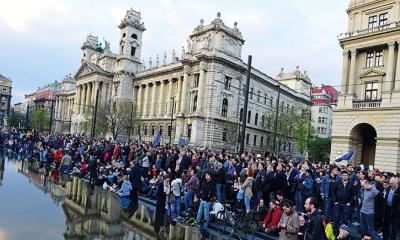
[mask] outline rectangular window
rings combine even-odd
[[[375,16],[370,16],[368,22],[368,28],[371,29],[377,26],[377,15],[373,15]]]
[[[383,50],[376,50],[375,53],[375,66],[383,66]]]
[[[159,132],[162,137],[163,130],[161,125],[159,128]]]
[[[261,95],[260,91],[258,91],[257,96],[257,101],[260,102],[260,99]]]
[[[386,12],[387,13],[383,13],[379,15],[379,26],[386,25],[388,22],[388,13]]]
[[[188,126],[188,135],[187,133],[188,137],[189,142],[191,137],[192,126],[190,123]]]
[[[136,55],[135,54],[136,48],[132,46],[131,49],[131,55],[132,57]]]
[[[321,117],[318,117],[318,123],[321,123]]]
[[[257,141],[257,135],[254,135],[253,142],[253,146],[257,146],[257,143],[256,145]]]
[[[172,130],[171,126],[168,126],[168,136],[171,136],[172,132]]]
[[[225,142],[227,141],[227,129],[225,128],[224,127],[222,137],[222,141]]]
[[[249,97],[249,99],[253,99],[254,88],[250,88]]]
[[[271,108],[273,104],[273,97],[271,97],[270,100],[270,104],[269,104]]]
[[[193,87],[195,88],[199,86],[199,74],[194,74],[194,78]]]
[[[365,94],[365,100],[375,100],[377,99],[378,87],[378,83],[376,82],[366,83]]]
[[[264,137],[261,137],[260,140],[260,145],[262,148],[263,144]]]
[[[153,137],[155,134],[155,126],[152,126],[152,128],[151,133]]]
[[[287,104],[287,107],[286,112],[289,113],[289,104]]]
[[[264,102],[265,106],[267,104],[267,100],[268,96],[269,95],[265,94]]]
[[[373,59],[374,57],[374,52],[370,51],[371,52],[367,52],[366,65],[367,68],[375,66],[374,65]]]
[[[246,136],[246,145],[249,145],[249,140],[250,136],[249,132]]]
[[[323,112],[322,111],[322,107],[320,105],[319,109],[319,113]]]
[[[147,135],[148,131],[147,133],[147,126],[145,124],[144,129],[144,135]]]
[[[231,84],[231,82],[232,78],[228,76],[225,76],[225,82],[224,86],[225,90],[230,90]]]

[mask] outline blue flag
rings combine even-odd
[[[182,147],[184,147],[186,145],[186,141],[185,138],[181,137],[180,137],[179,141],[179,145]]]
[[[349,161],[351,161],[354,156],[356,152],[356,150],[354,149],[345,154],[336,158],[335,162],[339,162],[344,160]]]
[[[158,132],[154,139],[152,143],[154,147],[155,146],[156,146],[160,144],[161,140],[161,135],[159,131]]]

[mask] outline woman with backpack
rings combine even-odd
[[[244,189],[244,198],[246,210],[246,213],[249,213],[251,209],[251,199],[253,195],[252,189],[252,185],[254,180],[253,175],[254,177],[254,170],[250,167],[248,167],[247,170],[247,177],[243,184],[242,183],[241,189]]]

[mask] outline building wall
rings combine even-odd
[[[12,93],[12,81],[8,79],[1,75],[0,76],[0,125],[4,126],[5,124],[6,126],[6,120],[9,115],[10,117],[10,109]]]
[[[400,79],[400,53],[399,49],[400,29],[395,23],[399,20],[399,1],[390,1],[386,0],[380,1],[366,1],[352,0],[348,9],[349,21],[349,32],[339,35],[340,44],[344,50],[343,57],[343,70],[340,95],[337,108],[334,112],[333,123],[331,161],[353,148],[357,150],[354,162],[361,163],[361,144],[354,144],[354,127],[360,124],[369,124],[377,132],[376,142],[375,166],[385,170],[400,171],[399,158],[398,154],[400,150],[399,146],[400,142],[399,133],[400,123],[394,119],[399,119],[400,99],[400,82],[396,79]],[[367,67],[367,53],[383,49],[383,65]],[[367,84],[376,83],[376,98],[368,99],[366,91]],[[369,17],[377,15],[378,21],[378,26],[368,28]],[[379,25],[379,16],[388,12],[388,18],[385,24]]]

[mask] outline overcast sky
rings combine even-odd
[[[346,31],[347,25],[346,9],[350,0],[288,0],[284,1],[266,0],[91,0],[0,0],[0,73],[13,80],[13,103],[20,101],[24,94],[32,92],[39,87],[63,78],[68,73],[75,74],[80,64],[82,43],[89,33],[111,42],[111,51],[117,52],[119,33],[118,25],[124,16],[127,9],[132,8],[142,13],[142,18],[147,29],[144,34],[142,57],[147,61],[151,56],[154,60],[157,54],[162,55],[166,51],[168,55],[175,48],[178,53],[190,34],[203,17],[206,25],[216,17],[217,12],[221,12],[222,18],[226,25],[231,26],[236,21],[245,41],[241,58],[245,60],[249,54],[253,55],[253,66],[274,77],[279,73],[281,67],[291,71],[298,65],[301,70],[307,70],[314,84],[331,84],[336,86],[340,83],[342,52],[337,40],[339,34]]]

